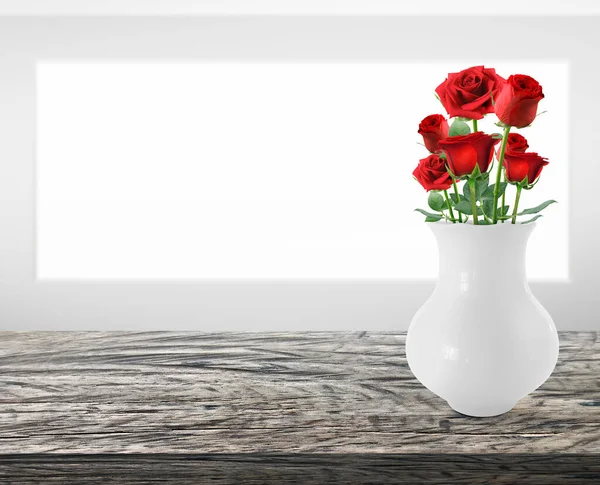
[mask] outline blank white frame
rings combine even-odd
[[[435,243],[414,207],[426,207],[426,194],[410,177],[416,161],[427,153],[417,144],[416,125],[427,113],[444,111],[430,92],[445,74],[469,65],[469,61],[450,63],[185,62],[142,63],[135,62],[44,62],[37,65],[37,278],[41,280],[296,279],[409,279],[435,278],[437,267]],[[568,140],[545,135],[567,130],[568,67],[567,63],[492,62],[499,73],[526,72],[543,81],[547,96],[540,108],[550,110],[525,132],[533,149],[552,158],[541,183],[523,198],[527,207],[551,197],[560,200],[532,237],[528,271],[532,279],[568,279],[567,210]],[[493,131],[492,119],[486,119],[479,127]],[[542,243],[551,237],[552,247]]]

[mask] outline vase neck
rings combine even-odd
[[[526,226],[506,224],[480,227],[462,224],[451,225],[433,224],[433,231],[437,239],[439,254],[439,271],[438,286],[452,286],[464,291],[479,290],[488,291],[506,285],[526,285],[526,256],[527,242],[533,228]]]

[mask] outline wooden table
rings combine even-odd
[[[511,413],[496,418],[470,418],[452,411],[445,402],[421,386],[411,374],[404,355],[405,334],[377,333],[264,333],[214,334],[170,332],[124,333],[0,332],[0,483],[232,483],[426,483],[439,484],[488,483],[551,484],[600,483],[600,343],[597,333],[561,333],[561,356],[554,374],[539,390],[521,401]]]

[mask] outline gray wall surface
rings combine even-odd
[[[569,136],[570,196],[569,204],[570,282],[532,282],[532,290],[553,316],[559,329],[600,329],[600,311],[597,303],[600,233],[595,222],[600,214],[595,185],[600,178],[600,164],[595,161],[599,136],[597,115],[600,110],[598,91],[600,34],[597,17],[541,18],[339,17],[163,17],[35,18],[0,17],[0,268],[0,330],[176,329],[207,330],[403,330],[433,289],[434,281],[411,281],[225,282],[130,281],[126,282],[35,282],[35,63],[39,60],[218,60],[355,60],[424,61],[469,58],[512,60],[527,59],[568,60],[571,68],[570,132],[547,136]],[[456,32],[456,26],[472,26],[481,39],[476,42]]]

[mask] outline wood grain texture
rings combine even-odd
[[[577,483],[571,480],[600,480],[600,456],[600,343],[597,332],[562,333],[560,360],[552,377],[538,390],[520,402],[511,413],[495,418],[470,418],[452,411],[444,401],[421,386],[411,374],[404,355],[405,335],[388,333],[310,333],[218,334],[159,332],[137,333],[101,332],[0,332],[0,478],[16,472],[24,480],[49,470],[76,470],[84,458],[100,477],[100,468],[113,458],[125,475],[145,463],[162,464],[163,469],[175,468],[183,473],[211,473],[226,463],[227,476],[218,483],[235,483],[236,470],[246,469],[255,483],[265,483],[264,471],[249,456],[263,456],[286,482],[295,480],[293,460],[315,472],[315,483],[325,483],[325,472],[339,466],[336,476],[361,477],[356,467],[366,470],[411,470],[410,477],[440,464],[438,483],[443,483],[443,469],[453,469],[456,480],[469,462],[492,464],[507,472],[508,466],[523,462],[547,471],[549,462],[556,468],[541,481],[520,483],[549,483],[561,475],[564,483]],[[454,461],[446,461],[438,455],[455,456]],[[547,459],[561,455],[568,462]],[[301,474],[309,483],[307,469]],[[574,469],[584,473],[573,477]]]
[[[48,454],[40,455],[0,456],[0,482],[13,484],[118,483],[130,485],[163,483],[184,484],[188,483],[232,485],[245,484],[351,484],[452,485],[469,484],[565,485],[600,484],[600,463],[597,455],[529,455],[501,454],[466,455],[432,454],[303,454],[269,455],[260,454],[190,455],[183,454],[117,455],[81,455]]]

